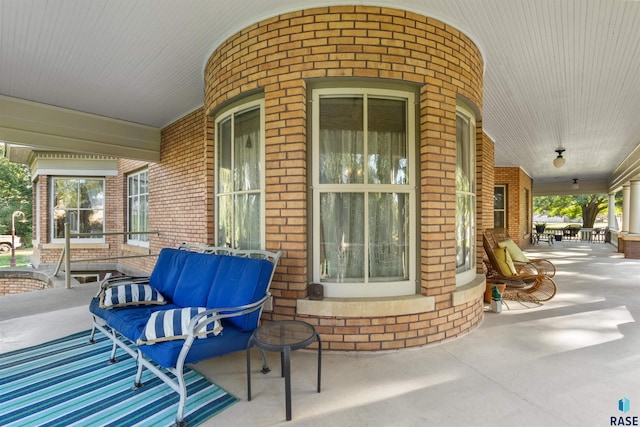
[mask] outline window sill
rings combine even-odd
[[[150,250],[148,247],[132,245],[130,244],[123,244],[122,246],[122,250],[124,251],[142,255],[148,255],[150,254]]]
[[[452,294],[452,305],[455,306],[462,305],[483,298],[486,284],[486,277],[483,275],[476,275],[472,281],[464,285],[457,288]]]
[[[422,295],[410,295],[406,296],[373,298],[326,298],[322,300],[317,300],[301,299],[297,300],[297,313],[307,315],[316,316],[339,317],[373,317],[396,316],[429,312],[435,310],[435,298]]]
[[[72,249],[109,249],[109,244],[105,243],[73,243],[73,241],[70,245]],[[60,249],[64,248],[64,243],[49,243],[45,244],[42,244],[42,249]]]

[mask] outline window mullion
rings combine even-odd
[[[364,260],[364,272],[363,270],[364,282],[365,284],[369,282],[370,277],[369,264],[370,255],[369,253],[370,249],[369,242],[369,226],[370,228],[369,219],[369,192],[365,190],[364,195],[364,248],[363,252]]]
[[[363,258],[363,280],[365,284],[369,282],[370,271],[369,268],[369,253],[370,249],[369,244],[369,191],[365,189],[364,194],[364,223]],[[368,138],[369,134],[368,129],[368,93],[363,95],[363,155],[364,159],[363,172],[363,181],[365,188],[369,183],[369,168],[368,145]]]
[[[230,119],[230,159],[232,192],[230,208],[231,212],[231,222],[229,231],[231,234],[230,239],[230,243],[233,248],[237,248],[238,245],[236,229],[236,214],[237,216],[236,208],[237,206],[236,183],[235,146],[235,113],[232,113]]]

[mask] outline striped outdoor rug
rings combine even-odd
[[[178,394],[152,374],[145,370],[143,377],[144,387],[136,391],[131,390],[136,370],[135,360],[122,351],[118,352],[119,362],[112,365],[107,364],[111,347],[110,341],[98,332],[96,344],[88,344],[89,330],[40,345],[0,355],[0,426],[171,426],[176,418]],[[188,386],[188,396],[185,413],[188,426],[196,426],[239,400],[191,369],[185,376]]]

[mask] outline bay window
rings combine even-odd
[[[104,178],[55,177],[52,180],[52,242],[64,242],[64,225],[68,220],[71,233],[95,233],[95,236],[81,236],[72,240],[86,242],[104,242],[103,234],[105,230],[104,224],[105,214],[104,192],[105,183]]]
[[[315,89],[313,93],[312,113],[313,163],[313,280],[324,284],[326,297],[390,296],[415,294],[415,213],[414,118],[414,96],[412,92],[366,89]]]
[[[265,244],[264,237],[264,111],[263,101],[255,101],[227,110],[216,119],[216,238],[217,245],[243,249],[263,249]]]
[[[475,170],[476,166],[475,155],[475,121],[474,114],[469,110],[463,107],[458,107],[456,118],[456,219],[455,223],[456,237],[456,284],[461,285],[467,283],[475,277],[476,261],[475,241],[476,223],[476,189]]]

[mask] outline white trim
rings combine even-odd
[[[38,175],[55,176],[80,176],[93,177],[118,176],[118,160],[112,157],[87,155],[68,153],[61,153],[39,152],[33,151],[30,157],[29,163],[33,181]]]
[[[161,132],[160,128],[124,121],[68,109],[0,95],[0,140],[42,149],[108,155],[155,162],[160,161],[160,150]]]
[[[313,249],[312,264],[312,273],[313,281],[324,285],[324,296],[331,298],[371,297],[384,297],[414,295],[417,293],[416,278],[416,253],[417,249],[416,238],[416,170],[417,166],[415,158],[415,94],[410,91],[380,89],[361,87],[357,88],[326,88],[312,90],[312,199],[314,208],[312,210],[312,245]],[[367,196],[374,185],[376,192],[404,193],[409,195],[409,261],[408,270],[409,276],[407,280],[382,282],[372,281],[365,275],[364,282],[350,283],[340,283],[320,281],[320,242],[318,228],[320,221],[320,193],[355,192],[365,194],[365,218],[368,209]],[[363,184],[320,184],[319,179],[319,115],[320,99],[324,96],[362,96],[365,101],[363,105],[365,120],[367,113],[366,100],[371,96],[405,100],[407,118],[407,154],[409,166],[408,183],[402,184],[367,184],[367,169],[365,164]],[[364,246],[368,248],[368,224],[365,220]],[[364,272],[368,271],[368,257],[364,256]],[[367,140],[365,131],[364,143],[366,150]]]
[[[40,175],[47,176],[60,176],[62,175],[72,177],[90,177],[92,178],[110,176],[117,176],[119,172],[110,169],[106,170],[86,169],[71,170],[66,168],[64,169],[38,169],[33,172],[33,178]]]

